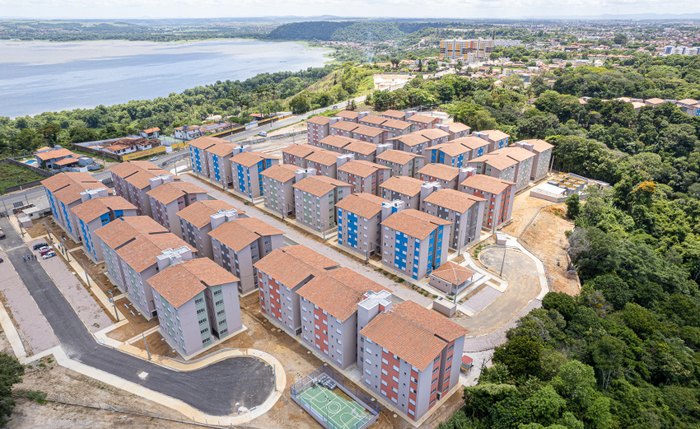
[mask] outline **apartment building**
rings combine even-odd
[[[430,147],[424,150],[424,155],[425,163],[433,163],[442,164],[458,168],[465,166],[466,161],[468,158],[470,150],[466,147],[458,143],[450,142]]]
[[[353,160],[345,163],[337,169],[337,179],[351,184],[353,193],[365,192],[379,195],[379,185],[390,177],[391,171],[388,167],[370,162],[366,161]]]
[[[476,273],[468,268],[449,261],[444,263],[438,268],[433,271],[430,276],[430,285],[449,295],[454,296],[460,293],[473,283],[475,278]]]
[[[269,155],[258,152],[244,152],[230,158],[231,166],[233,177],[233,186],[234,190],[241,194],[245,195],[252,199],[262,196],[264,192],[263,187],[262,172],[273,165],[278,164],[278,159]]]
[[[293,185],[308,174],[314,175],[315,171],[302,169],[294,165],[284,164],[273,165],[262,173],[264,202],[265,207],[279,214],[284,217],[294,214],[295,206]]]
[[[401,120],[405,120],[407,116],[407,112],[396,110],[389,109],[379,114],[379,116],[385,117],[390,119]]]
[[[537,181],[544,178],[548,174],[552,155],[553,145],[550,144],[543,140],[537,139],[517,141],[514,145],[534,153],[534,156],[532,160],[532,170],[529,178],[534,181]]]
[[[147,281],[153,292],[154,303],[158,317],[160,333],[167,343],[182,356],[192,356],[240,331],[243,327],[238,296],[238,278],[217,265],[207,257],[184,261],[174,260]]]
[[[389,202],[382,198],[368,193],[354,193],[344,198],[336,204],[337,220],[338,224],[337,233],[337,240],[338,244],[365,255],[368,257],[381,251],[381,227],[383,204]]]
[[[304,246],[296,245],[282,247],[274,250],[255,264],[259,289],[259,299],[262,311],[264,315],[279,325],[289,334],[293,336],[301,335],[302,330],[301,321],[300,298],[297,292],[303,286],[318,276],[322,276],[340,267],[336,262]]]
[[[190,164],[193,172],[206,177],[210,177],[209,175],[210,167],[208,163],[208,158],[206,154],[206,150],[218,144],[220,144],[225,140],[207,136],[203,136],[190,141],[187,143],[190,160]]]
[[[533,168],[533,162],[535,157],[535,153],[520,147],[514,146],[512,147],[507,147],[493,152],[493,154],[500,156],[505,156],[516,161],[514,176],[514,181],[516,184],[516,191],[518,191],[526,188],[529,184]]]
[[[330,271],[326,274],[316,276],[296,291],[300,298],[301,334],[302,341],[305,345],[338,367],[344,369],[357,361],[357,320],[358,306],[368,295],[383,292],[383,296],[389,296],[387,289],[375,282],[347,268],[342,267]]]
[[[207,200],[210,198],[205,189],[193,183],[178,181],[164,183],[152,188],[147,194],[149,198],[151,210],[153,219],[177,235],[182,236],[180,229],[180,223],[177,217],[177,213],[186,207],[198,201]]]
[[[415,177],[418,171],[424,164],[424,158],[418,154],[391,149],[378,154],[375,161],[377,164],[386,166],[390,168],[392,176],[404,176]]]
[[[148,216],[152,215],[150,204],[150,200],[147,194],[152,188],[166,182],[171,181],[175,178],[172,174],[147,161],[131,161],[117,164],[110,169],[111,176],[113,183],[116,195],[121,196],[136,206],[139,214]]]
[[[459,60],[469,63],[472,63],[489,59],[491,53],[494,47],[494,40],[480,39],[445,39],[440,41],[439,50],[439,58],[444,61]]]
[[[315,145],[319,148],[330,151],[341,153],[343,153],[343,148],[350,144],[352,142],[359,141],[348,136],[332,134],[318,141]]]
[[[317,175],[320,175],[332,178],[337,178],[337,171],[338,167],[349,161],[354,159],[354,155],[350,154],[344,154],[322,149],[318,149],[306,157],[307,168],[316,170]]]
[[[490,144],[487,140],[471,135],[452,140],[452,143],[459,144],[467,149],[468,151],[465,155],[465,160],[471,160],[478,157],[482,156],[489,152]]]
[[[358,363],[364,384],[413,420],[418,420],[436,405],[438,401],[448,395],[459,382],[460,365],[466,329],[433,311],[425,308],[411,301],[406,301],[384,307],[387,301],[373,305],[366,314],[358,314],[359,342],[360,349]],[[362,320],[376,313],[369,321]]]
[[[413,115],[407,116],[406,121],[412,124],[413,130],[423,130],[435,128],[443,121],[438,117],[431,116],[420,114],[411,114]]]
[[[448,141],[449,133],[439,129],[433,129],[421,130],[397,137],[391,140],[394,146],[394,149],[412,153],[419,155],[423,154],[425,149],[432,146],[445,143]]]
[[[313,146],[309,144],[291,144],[282,149],[282,160],[284,164],[294,165],[301,168],[307,168],[307,164],[306,157],[318,150],[317,146],[319,141],[316,141]]]
[[[481,174],[477,174],[469,177],[461,182],[459,190],[466,193],[480,197],[486,200],[486,206],[484,212],[482,228],[488,230],[494,230],[511,219],[515,193],[515,183],[506,181],[494,177]]]
[[[353,122],[357,123],[358,119],[368,114],[367,112],[357,112],[348,110],[344,110],[335,114],[335,117],[340,118],[340,120],[349,122]]]
[[[389,267],[402,272],[417,280],[423,278],[447,260],[449,240],[451,233],[451,222],[426,213],[411,209],[404,209],[393,214],[382,221],[382,263]]]
[[[401,120],[375,115],[368,115],[359,119],[357,123],[385,130],[384,139],[389,139],[412,132],[414,129],[412,123]]]
[[[342,153],[350,154],[353,155],[353,159],[374,162],[376,157],[377,153],[381,153],[381,151],[387,149],[389,145],[377,145],[360,141],[353,141],[347,145],[343,148]]]
[[[180,238],[148,218],[137,216],[118,219],[97,230],[95,234],[98,238],[102,249],[109,278],[123,293],[127,294],[134,307],[149,321],[154,315],[156,310],[152,290],[147,280],[169,264],[169,260],[188,260],[195,257],[196,251]]]
[[[450,141],[465,137],[469,135],[471,131],[471,127],[462,123],[458,122],[452,122],[447,124],[437,124],[436,127],[448,133],[449,135],[448,140]]]
[[[211,239],[208,234],[214,228],[224,222],[235,219],[244,214],[236,209],[230,204],[224,201],[212,199],[213,200],[204,200],[195,202],[179,211],[176,215],[179,220],[179,228],[180,236],[183,240],[196,249],[199,256],[204,257],[213,258]]]
[[[96,263],[103,260],[103,256],[101,247],[97,245],[97,238],[94,234],[96,230],[119,218],[127,216],[137,216],[137,210],[135,206],[119,196],[108,196],[88,199],[72,209],[73,215],[77,222],[77,229],[80,235],[84,252],[92,261]]]
[[[307,120],[307,139],[310,145],[314,145],[320,141],[320,140],[329,135],[330,131],[329,126],[341,120],[338,118],[332,118],[324,116],[315,116]]]
[[[330,135],[344,137],[352,138],[374,144],[380,144],[384,143],[388,131],[384,129],[347,121],[340,121],[330,126]]]
[[[509,135],[499,130],[486,130],[482,131],[476,132],[471,135],[484,139],[489,142],[489,148],[488,152],[492,152],[496,150],[501,149],[508,146],[510,137]]]
[[[451,231],[449,241],[449,247],[460,251],[467,245],[478,240],[483,222],[484,213],[486,206],[486,199],[452,189],[441,189],[430,194],[423,200],[422,209],[426,213],[451,222]]]
[[[325,176],[309,176],[300,180],[293,186],[296,221],[299,223],[319,232],[325,232],[335,227],[337,222],[335,208],[337,203],[351,193],[351,185],[345,182]]]
[[[106,187],[103,183],[86,173],[78,172],[66,172],[54,175],[43,180],[41,182],[47,197],[54,221],[61,227],[72,240],[79,242],[81,238],[78,223],[72,211],[73,208],[84,202],[86,197],[97,196],[107,196],[108,192]]]
[[[230,160],[231,157],[240,153],[250,150],[250,146],[244,146],[240,144],[234,144],[222,139],[216,139],[221,141],[220,143],[207,147],[204,151],[206,158],[206,165],[208,169],[206,175],[211,180],[226,188],[230,187],[233,183],[233,179]]]
[[[258,288],[258,281],[254,269],[254,264],[264,257],[283,245],[283,232],[256,218],[237,217],[215,225],[209,235],[211,239],[213,258],[215,262],[238,277],[240,282],[238,292],[244,295]]]
[[[442,164],[425,164],[418,172],[418,178],[425,182],[439,182],[443,189],[457,189],[459,182],[465,178],[468,173],[467,169],[462,169]]]
[[[405,207],[417,210],[420,209],[421,198],[424,182],[421,180],[406,176],[393,176],[380,185],[380,194],[383,199],[390,201],[399,200],[405,202]]]

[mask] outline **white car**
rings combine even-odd
[[[51,251],[49,252],[48,252],[43,255],[42,256],[43,260],[44,258],[45,260],[53,257],[56,256],[56,253],[52,251]]]

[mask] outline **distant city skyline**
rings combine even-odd
[[[418,0],[389,0],[344,2],[339,0],[286,0],[282,2],[256,1],[228,3],[212,0],[26,0],[19,2],[15,0],[0,0],[0,18],[53,19],[146,19],[169,18],[216,18],[306,16],[334,15],[342,17],[451,18],[459,19],[472,18],[569,18],[614,15],[696,15],[700,12],[700,7],[686,0],[435,0],[429,4]]]

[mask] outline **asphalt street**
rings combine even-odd
[[[66,354],[72,359],[156,391],[178,399],[210,415],[229,415],[236,411],[235,405],[251,408],[260,405],[268,398],[274,386],[274,370],[263,361],[253,357],[240,357],[228,359],[197,371],[182,373],[173,371],[112,349],[99,345],[89,333],[60,291],[38,263],[26,262],[21,257],[31,252],[6,219],[2,217],[0,224],[8,237],[0,243],[41,311],[47,319]],[[149,374],[143,379],[138,376],[143,372]]]

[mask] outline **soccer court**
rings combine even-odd
[[[328,423],[328,427],[336,429],[354,429],[359,427],[370,418],[370,413],[355,401],[347,399],[324,387],[316,385],[306,389],[298,395],[298,399],[310,408],[314,410],[314,412]]]

